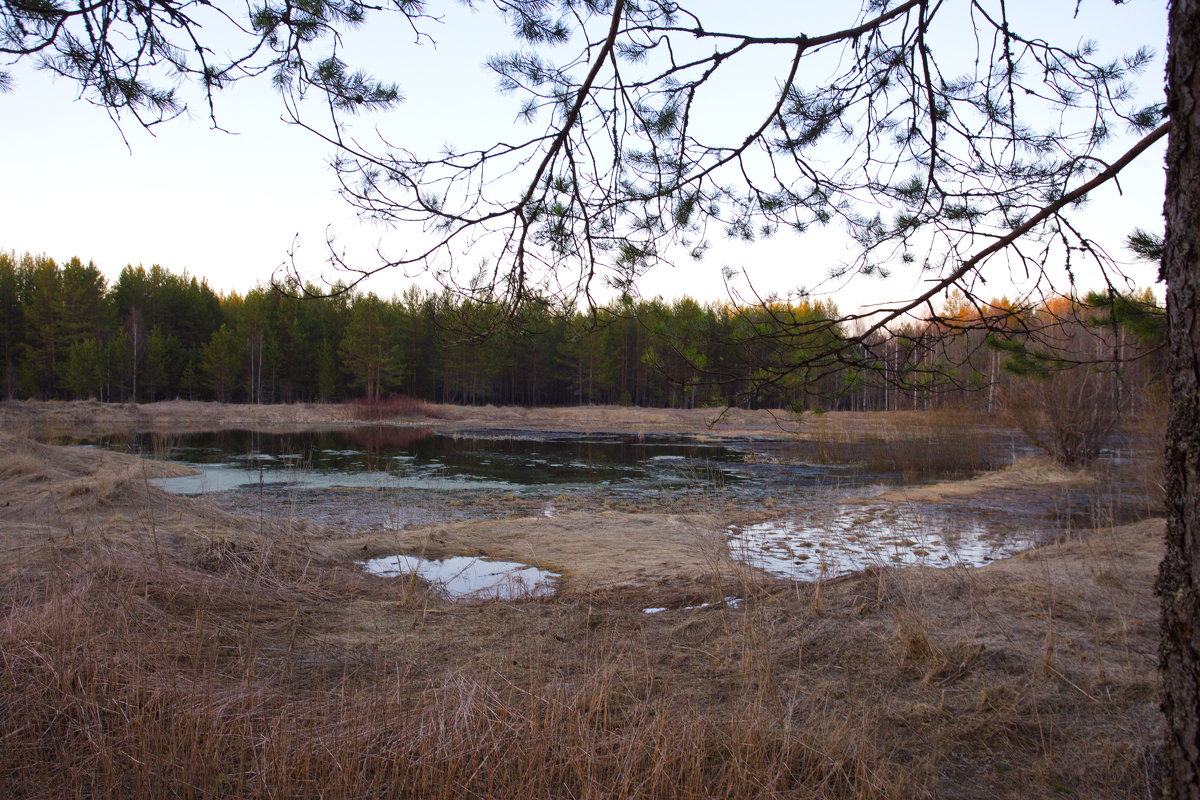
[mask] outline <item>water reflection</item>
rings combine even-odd
[[[668,484],[681,486],[716,485],[743,477],[737,468],[746,461],[742,450],[720,444],[702,443],[679,437],[641,437],[614,435],[544,434],[516,431],[445,435],[428,429],[365,427],[279,435],[237,430],[167,439],[149,437],[101,443],[190,464],[202,474],[162,482],[163,489],[188,494],[285,486],[296,488],[341,487],[452,490],[516,489],[533,486]]]
[[[571,490],[586,486],[620,491],[722,489],[731,484],[746,483],[744,490],[755,495],[755,487],[791,490],[910,479],[894,469],[894,459],[880,457],[876,449],[857,442],[701,441],[685,436],[556,433],[510,430],[444,433],[428,429],[376,426],[289,433],[233,431],[170,437],[145,435],[125,440],[111,439],[100,443],[186,463],[200,471],[201,475],[162,481],[163,489],[186,494],[246,490],[350,488],[451,491],[518,490],[554,487]],[[970,459],[962,458],[963,444],[924,446],[925,458],[938,465],[928,477],[962,474],[1007,462],[1012,447],[989,438],[990,447],[976,446]],[[936,457],[942,449],[953,453],[953,458]]]

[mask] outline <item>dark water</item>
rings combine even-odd
[[[970,475],[1004,465],[1032,451],[1014,436],[1003,432],[965,434],[950,441],[828,442],[746,439],[707,440],[677,435],[593,434],[507,430],[441,432],[429,429],[380,426],[279,433],[240,430],[180,435],[144,434],[103,439],[92,444],[184,463],[200,471],[200,475],[156,481],[162,487],[181,494],[216,494],[260,499],[268,495],[295,497],[311,492],[345,497],[377,493],[400,499],[432,492],[451,502],[496,497],[507,501],[593,498],[670,501],[700,495],[739,504],[827,499],[831,492],[861,492],[864,487],[896,487]]]
[[[905,483],[911,463],[917,462],[922,479],[969,473],[1007,463],[1017,452],[1014,438],[996,434],[965,449],[962,443],[899,443],[882,452],[878,444],[744,440],[707,441],[683,436],[555,433],[509,430],[445,433],[419,428],[364,427],[288,433],[236,431],[169,436],[154,434],[101,440],[98,444],[189,464],[203,472],[202,476],[163,482],[173,491],[190,494],[267,486],[471,490],[501,489],[513,491],[591,486],[628,487],[637,490],[711,488],[742,482],[774,487],[874,482]],[[942,459],[933,451],[947,451]]]
[[[356,428],[272,435],[250,431],[230,431],[173,437],[145,435],[129,440],[107,440],[100,444],[186,463],[202,471],[201,476],[163,481],[163,486],[184,494],[285,486],[293,488],[360,488],[425,489],[449,491],[574,489],[583,486],[675,488],[718,486],[754,477],[745,447],[706,443],[679,437],[641,437],[629,435],[537,434],[526,431],[494,431],[445,435],[428,429]],[[811,471],[814,479],[832,470],[828,467]]]

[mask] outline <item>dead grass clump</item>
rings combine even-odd
[[[216,573],[230,571],[249,571],[261,577],[265,564],[264,553],[247,542],[239,540],[227,535],[216,534],[202,537],[194,561],[197,566],[206,571]]]
[[[422,400],[405,395],[395,395],[383,398],[360,398],[349,403],[354,418],[358,420],[376,422],[401,419],[436,419],[442,416],[438,409]]]
[[[50,476],[44,470],[41,463],[35,458],[28,454],[22,453],[7,453],[0,456],[0,480],[16,480],[24,482],[39,482],[48,480]]]
[[[949,644],[941,642],[930,630],[927,622],[910,613],[896,611],[896,635],[900,648],[902,665],[916,668],[923,673],[923,680],[927,683],[945,684],[955,680],[966,674],[984,651],[984,647],[976,642],[958,641]]]

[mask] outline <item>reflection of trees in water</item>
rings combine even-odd
[[[361,449],[369,455],[374,455],[383,450],[398,449],[406,449],[434,435],[434,430],[427,428],[389,427],[365,427],[341,430],[337,432],[338,436]]]

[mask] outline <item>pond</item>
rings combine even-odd
[[[1099,503],[1113,500],[1066,490],[1027,492],[1017,503],[1012,496],[976,497],[968,501],[931,503],[871,503],[871,498],[888,489],[969,474],[1003,465],[1031,451],[1015,436],[1002,431],[977,432],[945,441],[839,442],[733,439],[709,440],[685,436],[571,433],[505,430],[443,432],[420,428],[361,427],[287,433],[236,431],[175,436],[146,435],[96,442],[101,446],[137,452],[189,464],[199,475],[155,481],[166,490],[186,494],[209,494],[234,511],[311,519],[351,530],[376,531],[466,519],[531,516],[609,509],[633,511],[719,511],[729,519],[752,518],[760,520],[728,526],[730,554],[781,577],[812,580],[876,564],[977,564],[1008,555],[1067,528],[1091,526]],[[461,573],[459,564],[436,566]],[[432,570],[412,563],[407,571]]]

